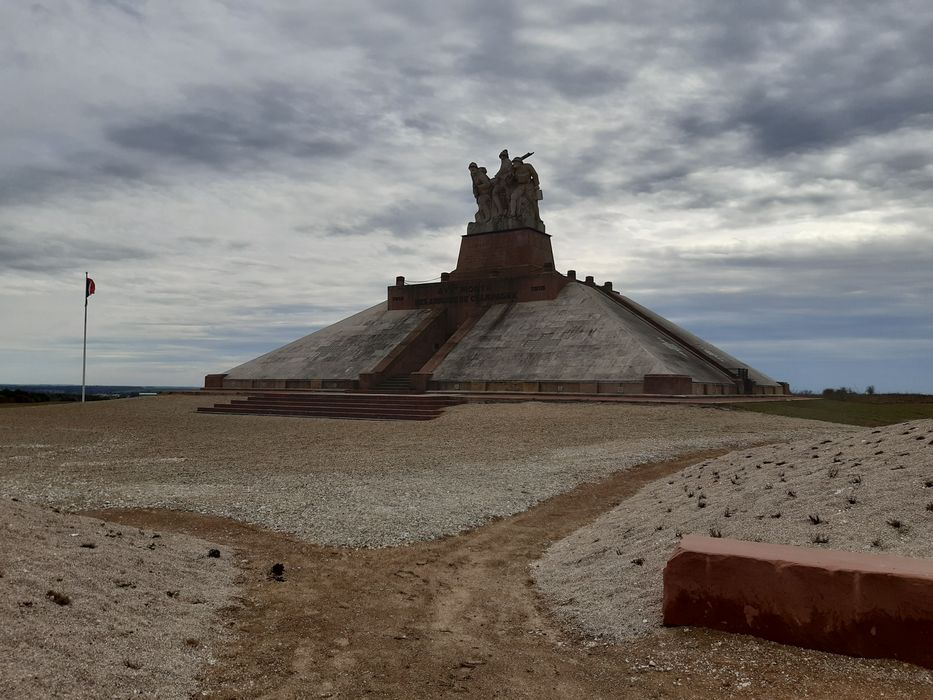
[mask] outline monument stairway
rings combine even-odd
[[[412,382],[410,373],[387,378],[382,381],[375,387],[374,391],[378,393],[407,394],[417,393]]]
[[[215,404],[211,407],[200,407],[196,410],[201,413],[296,416],[372,420],[429,420],[439,417],[444,409],[465,402],[458,397],[422,394],[416,395],[362,393],[301,393],[263,392],[248,395],[245,399],[237,398],[225,404]]]

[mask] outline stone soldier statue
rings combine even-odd
[[[493,181],[494,186],[493,195],[501,212],[504,213],[508,211],[510,198],[513,184],[512,172],[513,166],[507,149],[503,149],[499,154],[500,162],[500,166]]]
[[[524,162],[522,158],[513,158],[512,163],[512,169],[513,187],[510,195],[509,210],[509,218],[518,219],[522,225],[534,226],[539,220],[538,202],[539,196],[539,181],[537,173],[532,165]]]
[[[475,218],[476,223],[483,223],[491,221],[502,213],[497,201],[493,196],[494,184],[488,176],[486,167],[478,167],[474,161],[468,165],[473,185],[473,192],[478,208]]]

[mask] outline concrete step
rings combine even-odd
[[[304,396],[292,395],[259,395],[253,394],[248,396],[247,400],[259,399],[268,400],[285,400],[304,403],[318,403],[335,401],[344,403],[378,401],[389,403],[442,403],[447,404],[458,401],[460,397],[445,397],[425,395],[416,395],[404,396],[392,394],[364,393],[355,393],[344,395],[321,395],[317,396],[309,395]],[[238,397],[236,400],[245,400]]]
[[[383,380],[380,384],[375,387],[374,391],[378,393],[405,394],[416,394],[410,375],[401,375],[403,376],[394,377]]]
[[[234,399],[228,404],[216,404],[212,407],[201,407],[196,410],[203,413],[267,415],[321,417],[379,420],[430,420],[439,416],[445,407],[465,402],[457,397],[423,396],[401,396],[374,394],[319,394],[263,393],[248,396],[244,399]]]
[[[271,407],[305,409],[312,410],[335,407],[357,410],[375,409],[386,410],[430,410],[439,411],[447,408],[450,404],[403,402],[360,401],[348,402],[335,401],[311,402],[297,402],[285,400],[274,400],[270,401],[258,398],[251,400],[234,400],[226,404],[215,404],[246,408],[253,407]]]
[[[229,404],[215,404],[214,408],[230,408],[242,411],[247,411],[256,409],[285,410],[304,412],[314,412],[318,413],[333,410],[352,412],[414,413],[430,413],[438,415],[445,407],[417,406],[385,406],[377,404],[346,405],[336,404],[305,405],[301,404],[254,402],[235,403]]]
[[[227,406],[220,406],[211,408],[201,407],[196,410],[200,413],[222,414],[229,415],[261,415],[291,417],[309,417],[337,419],[374,420],[433,420],[440,414],[414,414],[408,413],[388,414],[376,411],[349,411],[331,410],[316,412],[285,409],[259,409],[243,410]]]

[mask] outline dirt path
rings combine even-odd
[[[636,492],[641,486],[722,451],[700,453],[619,473],[599,484],[587,484],[525,512],[461,535],[410,547],[358,551],[314,546],[276,533],[224,519],[160,510],[93,511],[94,516],[151,528],[180,531],[227,545],[222,556],[237,556],[246,577],[242,606],[229,613],[228,624],[238,632],[238,641],[202,679],[206,698],[386,697],[420,698],[472,696],[486,698],[735,697],[929,698],[930,687],[917,681],[922,672],[904,664],[852,659],[700,630],[672,629],[630,645],[608,646],[564,632],[546,611],[530,580],[528,567],[553,540],[563,537]],[[267,573],[274,562],[285,564],[285,581],[270,580]]]

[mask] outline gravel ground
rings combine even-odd
[[[652,483],[622,505],[550,547],[533,569],[537,583],[562,616],[586,633],[614,641],[630,640],[661,629],[662,570],[681,535],[689,533],[786,544],[933,558],[933,420],[919,420],[881,428],[853,430],[844,428],[823,437],[738,451],[688,468],[674,476]],[[928,672],[925,680],[933,686],[933,672]]]
[[[162,507],[225,516],[287,532],[321,544],[361,547],[384,547],[441,537],[523,510],[542,500],[618,470],[696,450],[815,438],[839,428],[830,424],[697,406],[570,404],[474,404],[455,407],[433,422],[386,422],[195,414],[195,406],[210,404],[214,397],[176,395],[67,405],[10,408],[0,411],[0,493],[72,510],[123,507]]]
[[[157,533],[105,523],[99,520],[60,513],[4,498],[0,501],[0,694],[8,699],[114,697],[187,698],[196,690],[196,672],[214,660],[214,654],[226,637],[215,613],[233,598],[235,569],[228,549],[222,549],[220,557],[209,557],[210,543],[194,538]]]

